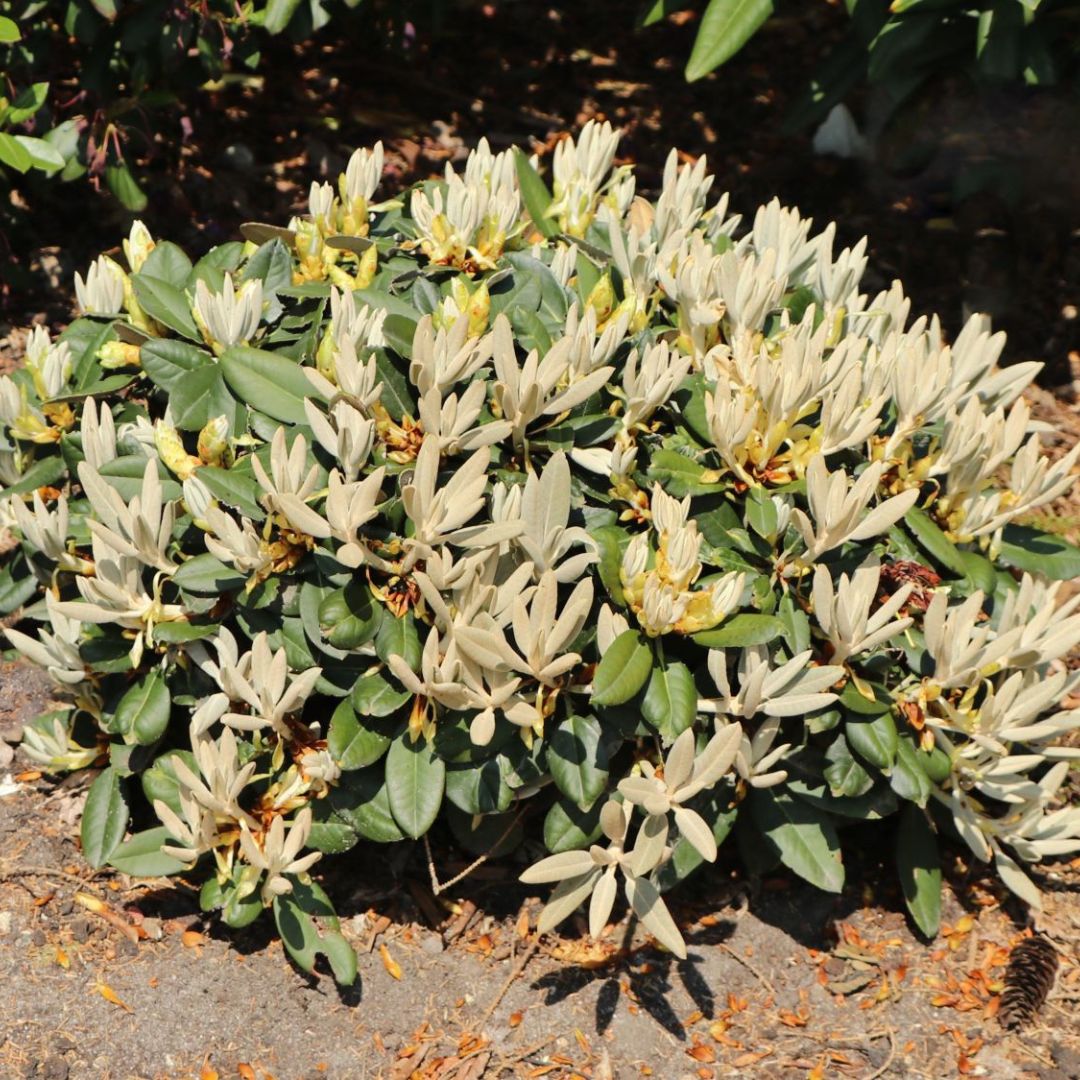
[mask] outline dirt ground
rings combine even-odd
[[[1009,948],[1027,932],[1019,908],[953,853],[944,928],[937,942],[920,944],[908,930],[888,868],[873,863],[870,845],[855,843],[847,890],[836,898],[780,877],[748,881],[723,864],[674,903],[691,951],[678,963],[622,921],[594,945],[577,928],[538,940],[533,930],[541,899],[518,885],[515,861],[486,866],[435,900],[422,847],[364,848],[335,858],[324,882],[361,957],[357,985],[341,991],[328,975],[307,978],[289,964],[267,921],[235,935],[199,914],[194,888],[89,871],[78,850],[77,823],[89,776],[75,776],[59,784],[37,775],[17,754],[0,772],[0,1075],[13,1080],[253,1080],[478,1080],[483,1077],[654,1077],[663,1080],[710,1080],[715,1077],[878,1078],[970,1076],[1062,1080],[1080,1077],[1080,859],[1042,872],[1047,907],[1038,924],[1061,949],[1057,986],[1032,1029],[1008,1036],[993,1019]],[[9,741],[48,698],[39,676],[23,666],[7,665],[0,673],[0,737]],[[445,881],[463,865],[451,843],[433,844],[439,877]]]

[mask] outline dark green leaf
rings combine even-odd
[[[120,777],[114,769],[106,768],[95,780],[90,788],[84,808],[81,825],[81,842],[84,856],[91,867],[96,868],[105,865],[123,840],[129,814],[128,807],[123,795]]]
[[[685,664],[677,662],[660,664],[654,667],[642,702],[642,715],[661,735],[665,742],[670,742],[694,723],[697,710],[697,692],[693,675]]]
[[[180,290],[185,288],[192,270],[192,263],[185,253],[176,245],[167,241],[158,241],[140,268],[139,274],[164,281]]]
[[[842,736],[837,736],[826,750],[825,758],[829,763],[823,771],[823,775],[833,796],[840,797],[859,797],[870,790],[874,782],[873,778],[853,755],[846,741]]]
[[[630,700],[647,682],[653,667],[653,650],[636,631],[626,630],[614,641],[602,657],[594,674],[591,702],[595,705],[618,705]]]
[[[545,845],[550,853],[555,854],[570,850],[584,849],[601,835],[600,814],[604,800],[599,799],[590,807],[583,809],[570,800],[560,797],[550,808],[545,818],[543,832]]]
[[[479,815],[505,812],[513,800],[513,791],[506,782],[498,760],[493,758],[480,762],[466,762],[449,766],[446,772],[446,798],[464,813],[471,815]]]
[[[445,764],[424,740],[411,741],[407,732],[392,743],[386,757],[385,770],[390,809],[397,824],[407,836],[417,839],[426,833],[436,818],[444,793],[446,774]]]
[[[154,628],[154,641],[158,644],[182,644],[207,638],[214,635],[218,629],[217,624],[195,624],[187,622],[174,621],[156,624]]]
[[[233,346],[225,351],[220,362],[225,379],[240,401],[254,405],[263,413],[282,423],[307,424],[303,400],[312,393],[312,389],[299,364],[278,354],[243,346]]]
[[[1010,524],[1004,528],[1000,554],[1000,561],[1019,570],[1041,575],[1054,580],[1069,580],[1080,577],[1080,548],[1058,536],[1020,525]]]
[[[356,980],[357,962],[354,951],[340,932],[339,923],[331,903],[323,890],[314,883],[306,885],[296,880],[291,892],[275,897],[273,904],[275,920],[284,945],[290,956],[303,971],[312,972],[317,955],[321,953],[326,956],[337,982],[342,985],[350,985]]]
[[[875,684],[868,684],[875,694],[873,701],[864,696],[852,680],[848,680],[841,691],[839,700],[841,705],[850,712],[862,716],[876,716],[890,711],[893,706],[892,696],[886,688]]]
[[[172,750],[158,756],[152,765],[142,773],[140,778],[144,796],[151,805],[157,800],[162,801],[178,814],[182,813],[179,792],[179,783],[174,772],[174,763],[177,758],[182,759],[189,769],[198,776],[199,768],[191,751]]]
[[[362,717],[386,717],[391,715],[412,699],[412,694],[392,682],[381,672],[375,672],[361,677],[356,683],[351,692],[351,699],[354,710]]]
[[[164,877],[180,874],[190,865],[161,851],[162,844],[176,844],[164,827],[155,827],[135,834],[117,847],[109,859],[109,864],[118,870],[134,877]]]
[[[391,738],[389,734],[365,722],[366,718],[358,717],[350,701],[346,699],[341,701],[332,715],[327,738],[328,750],[344,771],[355,770],[371,765],[382,758],[390,744]]]
[[[147,461],[142,455],[128,455],[105,462],[98,470],[100,474],[120,495],[126,503],[141,492]],[[172,500],[180,498],[182,491],[180,485],[159,466],[163,499]]]
[[[58,456],[49,456],[34,462],[23,474],[19,480],[4,489],[5,496],[25,494],[29,495],[39,488],[56,484],[64,477],[65,467],[63,462]],[[143,466],[145,470],[145,461]]]
[[[921,807],[925,806],[930,796],[932,786],[929,778],[919,759],[919,752],[914,746],[910,738],[906,734],[899,737],[897,747],[897,755],[890,777],[890,785],[897,795]]]
[[[771,615],[744,613],[726,619],[719,627],[692,635],[693,641],[699,645],[709,648],[722,648],[743,647],[771,642],[785,632],[785,624],[780,618]]]
[[[665,492],[676,498],[706,494],[720,490],[722,486],[717,475],[695,460],[674,450],[660,449],[653,454],[648,471],[649,479],[660,484]]]
[[[158,671],[154,671],[132,684],[120,700],[116,709],[114,721],[119,732],[129,739],[144,747],[160,740],[168,725],[171,709],[171,695],[163,677]]]
[[[246,581],[245,576],[234,569],[227,566],[211,554],[205,553],[196,556],[181,565],[172,577],[173,583],[188,592],[213,595],[232,591],[243,586]]]
[[[24,557],[18,557],[18,559],[10,558],[7,565],[0,569],[0,615],[10,614],[26,603],[37,593],[38,583]]]
[[[755,823],[767,840],[776,850],[785,866],[813,885],[829,892],[840,893],[844,882],[844,869],[841,859],[839,842],[835,829],[826,815],[806,803],[773,787],[753,790],[750,797],[750,808]]]
[[[966,568],[958,550],[926,512],[916,507],[909,510],[902,521],[922,548],[941,566],[961,576],[966,575]]]
[[[886,771],[892,768],[896,756],[898,739],[896,726],[891,712],[884,712],[872,718],[849,718],[845,724],[844,731],[847,742],[853,751],[866,761],[880,769]],[[855,792],[842,792],[846,794],[859,794]]]
[[[146,313],[165,326],[195,342],[202,343],[202,338],[192,316],[189,302],[183,290],[164,280],[140,273],[132,275],[131,279],[138,302]]]
[[[599,556],[597,571],[611,599],[620,606],[625,606],[625,601],[620,572],[623,555],[630,541],[630,534],[624,529],[615,525],[608,525],[589,531],[598,546]]]
[[[534,225],[545,238],[550,238],[558,232],[558,225],[546,214],[553,199],[545,183],[533,167],[525,153],[515,146],[514,151],[516,170],[524,204]]]
[[[809,619],[806,613],[798,607],[790,592],[781,599],[777,609],[777,616],[785,627],[783,635],[791,654],[796,655],[810,648],[811,636]]]
[[[703,16],[685,72],[686,81],[695,81],[721,65],[740,50],[773,12],[773,0],[711,0]]]
[[[140,354],[142,368],[153,382],[162,389],[171,392],[178,388],[190,373],[211,363],[212,359],[208,353],[186,342],[170,339],[153,339],[141,345]]]
[[[355,649],[369,642],[376,635],[383,612],[383,607],[374,605],[370,590],[365,580],[359,579],[342,589],[331,593],[323,599],[319,607],[319,623],[327,639],[334,647],[345,650]]]
[[[366,769],[345,773],[331,790],[327,798],[330,807],[336,815],[348,824],[361,836],[374,842],[385,843],[400,841],[404,835],[395,821],[391,812],[384,765],[377,764]]]
[[[906,907],[919,930],[928,938],[936,937],[940,923],[942,874],[937,839],[925,812],[915,806],[907,805],[900,815],[896,844],[897,867]]]
[[[413,671],[418,670],[421,662],[422,648],[417,630],[415,617],[411,611],[399,617],[394,617],[391,612],[387,611],[381,621],[375,640],[376,653],[381,660],[388,662],[391,655],[400,656]]]
[[[239,510],[254,521],[261,521],[265,516],[265,512],[258,501],[263,491],[251,475],[237,467],[226,469],[217,467],[203,466],[198,473],[198,477],[216,499]]]
[[[236,404],[225,386],[221,371],[217,365],[210,364],[187,373],[179,380],[170,394],[169,402],[174,424],[181,431],[199,432],[213,417],[221,415],[229,416],[230,424],[234,426]]]
[[[595,717],[574,715],[567,718],[552,733],[548,746],[547,762],[556,786],[567,798],[580,807],[592,805],[605,790],[608,780],[609,754],[600,724]]]

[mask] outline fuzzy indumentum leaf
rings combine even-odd
[[[338,185],[314,184],[308,212],[279,227],[245,223],[243,237],[193,261],[137,224],[124,246],[126,266],[103,255],[75,282],[82,315],[56,340],[34,329],[23,369],[0,377],[0,527],[12,534],[0,567],[0,607],[24,612],[7,641],[53,677],[62,707],[26,725],[25,752],[53,773],[109,762],[86,803],[86,856],[137,873],[203,873],[203,902],[236,927],[272,906],[291,956],[307,969],[321,951],[340,979],[353,975],[344,940],[326,933],[333,911],[309,875],[316,862],[358,843],[422,838],[442,816],[465,845],[550,850],[524,877],[556,885],[541,926],[552,927],[586,901],[595,933],[624,903],[670,951],[686,947],[661,894],[715,855],[731,829],[824,890],[844,886],[840,823],[898,816],[897,871],[915,924],[932,935],[939,917],[937,826],[949,827],[1028,904],[1040,898],[1021,866],[1080,848],[1080,810],[1060,803],[1080,711],[1059,708],[1080,677],[1060,662],[1080,640],[1080,597],[1058,600],[1080,551],[1014,523],[1067,490],[1080,447],[1050,463],[1020,395],[1034,366],[996,367],[1003,342],[978,315],[948,344],[936,321],[911,323],[900,286],[874,297],[859,292],[866,245],[834,253],[832,236],[773,201],[744,224],[710,195],[713,177],[672,157],[656,201],[635,196],[633,170],[613,167],[617,134],[593,122],[543,164],[480,144],[461,171],[380,204],[381,147],[356,152]]]

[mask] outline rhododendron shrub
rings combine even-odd
[[[773,201],[743,223],[712,195],[704,160],[680,166],[672,153],[658,198],[640,197],[609,126],[592,123],[556,147],[548,180],[523,153],[478,147],[463,165],[394,199],[381,196],[382,148],[357,151],[337,186],[313,184],[307,213],[283,225],[253,224],[197,261],[136,224],[118,260],[102,256],[74,281],[82,315],[56,340],[35,329],[23,368],[0,380],[0,521],[14,537],[0,579],[10,645],[52,674],[61,706],[26,727],[25,752],[51,772],[97,766],[81,826],[86,859],[139,876],[199,873],[203,905],[239,927],[271,907],[291,956],[308,970],[322,951],[339,979],[351,981],[356,962],[311,868],[358,843],[417,840],[443,816],[466,850],[523,849],[524,881],[554,885],[539,927],[549,929],[584,903],[599,934],[621,893],[644,927],[676,955],[686,947],[662,894],[716,854],[734,828],[763,865],[778,861],[823,890],[843,889],[840,833],[852,821],[882,821],[914,922],[931,935],[939,922],[939,835],[958,837],[1030,905],[1039,893],[1021,866],[1080,848],[1080,813],[1058,797],[1074,752],[1062,743],[1080,716],[1058,704],[1080,679],[1062,660],[1080,638],[1079,598],[1058,602],[1059,582],[1080,570],[1080,552],[1023,520],[1067,489],[1080,448],[1050,463],[1021,393],[1038,365],[996,366],[1004,341],[975,316],[950,345],[936,320],[912,319],[899,283],[875,297],[860,292],[866,243],[834,253],[834,236]]]

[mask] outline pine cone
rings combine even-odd
[[[1017,1030],[1031,1023],[1046,1000],[1053,985],[1059,962],[1056,948],[1045,936],[1038,935],[1022,941],[1013,949],[1009,959],[998,1017],[999,1023],[1006,1029]]]

